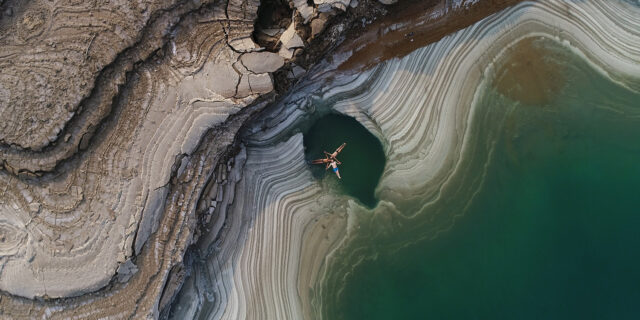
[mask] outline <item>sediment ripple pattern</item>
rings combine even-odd
[[[326,250],[341,232],[335,232],[328,235],[310,230],[329,228],[336,231],[345,229],[345,216],[337,213],[344,210],[345,203],[337,201],[330,196],[320,196],[320,186],[312,179],[304,158],[301,133],[273,147],[249,147],[239,155],[236,164],[244,162],[242,173],[238,180],[226,194],[234,194],[233,199],[227,199],[217,206],[217,219],[225,219],[225,225],[215,238],[206,237],[199,244],[199,253],[208,256],[205,263],[197,264],[193,278],[186,283],[174,314],[174,318],[207,318],[238,319],[274,318],[283,319],[302,318],[302,311],[299,290],[306,290],[291,285],[304,266],[300,265],[299,256],[311,257]],[[192,290],[205,293],[201,295],[187,294]],[[248,269],[256,271],[250,274],[241,272]],[[220,223],[213,221],[212,231],[217,230],[214,226]]]
[[[256,319],[322,318],[329,296],[340,290],[334,286],[362,257],[359,249],[367,246],[366,239],[357,239],[357,229],[366,228],[383,235],[399,228],[418,228],[423,237],[432,237],[450,226],[456,218],[455,213],[444,213],[415,222],[440,195],[464,164],[464,154],[471,146],[471,119],[480,111],[473,108],[474,100],[490,78],[494,62],[516,42],[526,37],[547,37],[565,44],[614,81],[633,90],[639,90],[640,62],[640,7],[621,1],[541,1],[521,3],[397,60],[393,60],[358,74],[339,74],[328,69],[318,70],[276,108],[266,113],[247,133],[247,162],[235,190],[236,200],[228,205],[228,223],[225,228],[238,230],[229,241],[223,237],[204,246],[216,245],[216,250],[199,249],[204,259],[193,276],[188,279],[174,308],[178,318],[186,314],[215,319],[233,317]],[[326,182],[310,183],[309,173],[303,164],[297,128],[314,118],[315,112],[330,108],[355,117],[382,140],[387,157],[387,164],[377,191],[380,202],[376,208],[369,210],[342,195],[335,194]],[[471,195],[480,182],[473,181],[466,192]],[[348,265],[333,258],[351,256]],[[330,218],[335,215],[346,216],[346,220]],[[235,215],[249,216],[244,221]],[[335,221],[325,225],[320,221]]]
[[[163,293],[172,294],[168,278],[181,277],[180,264],[194,234],[197,204],[203,189],[212,178],[226,176],[227,168],[216,167],[232,144],[241,125],[252,112],[264,106],[266,102],[253,103],[259,96],[273,90],[270,73],[253,73],[242,65],[239,58],[257,46],[245,40],[243,50],[230,47],[228,32],[230,22],[226,10],[243,13],[242,19],[233,18],[236,34],[251,34],[257,8],[253,0],[206,6],[183,17],[169,38],[166,50],[137,66],[113,103],[112,114],[102,122],[93,123],[96,134],[89,145],[69,160],[59,163],[56,172],[25,178],[8,171],[0,171],[0,231],[4,240],[0,246],[0,315],[18,318],[104,318],[141,318],[157,316],[168,298],[161,300]]]
[[[79,1],[31,1],[18,4],[18,8],[10,9],[17,14],[6,17],[3,26],[0,39],[0,67],[3,71],[0,77],[0,117],[5,120],[0,123],[0,143],[13,146],[38,150],[46,146],[57,138],[65,124],[79,108],[81,100],[91,92],[95,78],[102,69],[113,61],[120,52],[138,41],[144,27],[158,10],[165,10],[175,5],[176,1],[124,1],[103,2],[96,5]]]

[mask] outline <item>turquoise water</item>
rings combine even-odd
[[[372,208],[377,202],[374,192],[382,174],[385,164],[385,155],[380,141],[357,121],[353,118],[337,114],[329,114],[323,116],[314,123],[304,134],[305,157],[308,162],[320,158],[324,158],[324,151],[333,152],[344,142],[348,143],[337,157],[342,163],[339,167],[341,179],[338,185],[340,191],[357,199],[364,204]],[[313,175],[319,179],[324,178],[326,174],[332,175],[331,179],[335,177],[331,169],[326,170],[324,165],[310,165]]]
[[[481,180],[478,193],[443,192],[442,204],[434,206],[452,216],[459,215],[452,227],[437,237],[420,240],[419,230],[395,230],[394,234],[383,237],[371,235],[366,254],[375,257],[357,265],[350,273],[331,277],[323,308],[326,319],[637,319],[640,315],[640,124],[640,96],[609,81],[570,53],[553,57],[567,68],[563,72],[564,87],[549,100],[536,105],[516,102],[489,87],[480,102],[478,115],[474,122],[474,147],[465,154],[469,162],[468,171],[456,183]],[[356,264],[349,255],[341,257],[343,264]],[[387,243],[405,243],[407,246],[386,246]],[[469,207],[459,205],[471,200]]]

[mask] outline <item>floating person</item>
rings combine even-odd
[[[324,151],[324,153],[326,157],[334,160],[339,164],[342,162],[338,161],[337,156],[344,148],[346,146],[346,142],[345,142],[334,151],[333,153],[329,154],[328,152]]]
[[[317,159],[312,161],[311,163],[314,164],[326,164],[326,168],[327,170],[330,165],[331,160],[332,161],[330,158],[325,158],[321,159]]]
[[[338,169],[336,161],[332,161],[328,164],[332,167],[333,172],[336,174],[339,179],[341,179],[340,172],[339,174],[339,169]]]
[[[347,143],[343,143],[341,146],[336,149],[333,153],[329,153],[325,151],[324,150],[325,157],[326,158],[313,160],[311,163],[314,164],[324,164],[326,165],[325,170],[328,170],[329,167],[333,168],[332,169],[339,179],[341,179],[341,174],[340,176],[339,170],[337,166],[339,164],[343,164],[337,159],[337,155],[343,150]]]

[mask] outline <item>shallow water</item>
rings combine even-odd
[[[385,164],[385,156],[380,141],[357,121],[353,118],[337,114],[329,114],[319,119],[304,133],[305,157],[308,162],[320,158],[324,158],[323,151],[332,152],[343,143],[347,144],[337,158],[341,161],[339,169],[342,179],[336,185],[340,191],[357,199],[368,207],[373,207],[377,202],[374,192],[382,174]],[[328,173],[331,179],[335,178],[331,169],[325,170],[325,165],[310,165],[312,172],[316,178],[323,179]]]
[[[637,302],[640,298],[640,272],[636,269],[640,261],[640,197],[640,95],[611,82],[562,46],[549,40],[525,40],[498,62],[493,82],[479,100],[471,131],[471,147],[464,155],[468,166],[452,184],[477,186],[474,190],[445,192],[432,208],[457,217],[454,224],[436,237],[423,237],[420,230],[410,227],[396,229],[392,234],[360,234],[355,237],[368,238],[366,247],[353,247],[370,257],[348,273],[329,277],[322,308],[326,319],[507,318],[636,318],[640,312]],[[345,264],[357,265],[346,249],[340,258],[343,273]],[[430,211],[415,217],[415,225],[429,225]],[[358,232],[365,233],[378,229],[364,227]],[[538,54],[527,55],[532,50]]]

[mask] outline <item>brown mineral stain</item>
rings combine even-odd
[[[562,89],[565,85],[566,79],[564,75],[567,68],[560,63],[563,59],[559,56],[562,52],[550,50],[545,46],[553,40],[541,38],[525,38],[509,48],[504,59],[498,62],[496,70],[494,84],[498,92],[514,100],[533,105],[541,105],[549,103]]]
[[[337,68],[342,70],[365,69],[386,60],[398,57],[402,57],[419,48],[438,41],[447,35],[471,25],[492,14],[518,3],[523,0],[485,0],[460,7],[455,7],[450,0],[406,0],[389,7],[389,14],[380,20],[369,25],[363,33],[352,37],[352,40],[343,43],[337,53],[346,53],[351,56]]]

